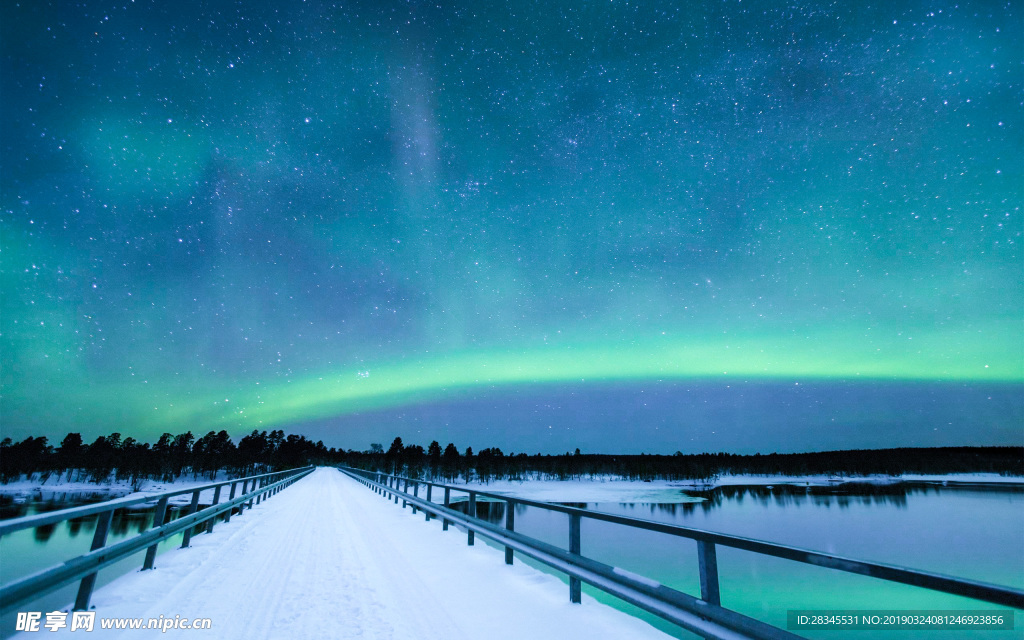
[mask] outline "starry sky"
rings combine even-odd
[[[848,447],[1021,444],[1024,440],[1024,261],[1021,253],[1024,176],[1022,7],[1016,2],[515,1],[193,2],[12,1],[1,3],[0,306],[3,436],[123,433],[147,442],[169,432],[281,428],[356,450],[393,437],[534,452],[794,451]]]

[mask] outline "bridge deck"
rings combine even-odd
[[[159,555],[155,570],[130,574],[97,591],[93,600],[98,617],[166,617],[211,618],[211,631],[101,631],[98,627],[90,636],[132,638],[183,634],[193,637],[256,639],[352,638],[430,640],[525,638],[668,638],[664,634],[634,618],[585,597],[583,606],[567,603],[564,582],[518,563],[512,567],[505,566],[503,553],[480,543],[467,548],[464,536],[453,530],[442,532],[440,524],[392,504],[331,468],[318,470],[229,524],[219,523],[212,534],[194,536],[191,548]]]

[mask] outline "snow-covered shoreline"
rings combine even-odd
[[[952,486],[982,485],[1008,487],[1024,487],[1024,477],[982,473],[970,474],[909,474],[898,476],[873,475],[869,476],[837,476],[819,475],[797,476],[769,475],[725,475],[706,481],[626,480],[608,476],[580,478],[571,480],[533,479],[518,481],[503,480],[486,483],[456,483],[468,489],[535,500],[551,502],[685,503],[699,501],[703,498],[686,495],[685,491],[708,491],[727,486],[774,486],[781,485],[822,487],[850,484],[890,485],[904,483],[923,483]]]
[[[208,477],[193,477],[189,474],[180,477],[173,481],[145,480],[141,482],[137,491],[130,481],[119,481],[113,480],[97,483],[78,480],[65,480],[64,474],[52,474],[44,483],[36,473],[30,477],[0,485],[0,495],[11,496],[15,502],[35,501],[39,502],[72,500],[77,500],[87,496],[102,496],[105,500],[153,495],[231,480],[231,476],[221,470],[213,481]],[[200,494],[200,503],[211,502],[215,490],[209,489]],[[188,493],[171,499],[172,504],[187,503],[192,499]]]
[[[891,485],[903,483],[923,483],[947,486],[967,486],[982,485],[1008,487],[1024,487],[1024,476],[1002,476],[992,473],[968,474],[922,474],[850,476],[809,475],[805,476],[762,475],[725,475],[706,480],[648,481],[628,480],[615,476],[590,476],[566,480],[535,478],[523,480],[497,480],[486,483],[457,481],[451,484],[479,491],[549,502],[578,502],[683,503],[699,501],[703,498],[686,495],[687,491],[708,491],[727,486],[775,486],[779,485],[821,487],[855,484]],[[214,480],[184,476],[172,482],[145,480],[138,492],[128,481],[100,483],[48,479],[44,484],[37,477],[0,485],[0,495],[10,495],[17,501],[65,500],[74,495],[105,494],[109,499],[157,494],[231,479],[224,471]],[[213,490],[206,490],[201,496],[202,503],[212,499]],[[178,496],[177,502],[188,502],[190,495]]]

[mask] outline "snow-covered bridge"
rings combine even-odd
[[[463,536],[443,532],[438,521],[428,522],[383,500],[334,468],[320,468],[286,488],[279,498],[264,501],[226,523],[218,523],[212,534],[193,535],[188,548],[169,551],[157,557],[154,570],[130,573],[97,590],[91,597],[98,619],[205,618],[211,620],[211,631],[173,630],[167,632],[103,629],[96,624],[91,637],[143,638],[148,633],[246,639],[354,638],[428,640],[524,638],[667,638],[664,634],[640,620],[590,599],[582,608],[566,599],[564,581],[521,564],[506,567],[502,552],[483,545],[468,547]]]

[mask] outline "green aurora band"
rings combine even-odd
[[[462,352],[435,358],[374,363],[357,370],[327,372],[286,381],[196,382],[184,389],[180,384],[152,385],[152,394],[138,394],[138,388],[90,385],[76,399],[84,414],[75,422],[127,425],[133,432],[153,437],[166,430],[223,428],[235,433],[250,429],[265,429],[374,409],[398,407],[481,389],[499,389],[518,385],[651,380],[719,380],[726,383],[766,380],[803,382],[824,381],[947,381],[1004,383],[1024,382],[1024,368],[1016,355],[1022,347],[1020,337],[1010,335],[1000,342],[978,330],[975,338],[937,333],[914,336],[913,351],[892,341],[856,339],[838,332],[773,341],[770,346],[755,336],[703,337],[687,341],[662,339],[620,346],[584,345],[517,352],[505,351]]]

